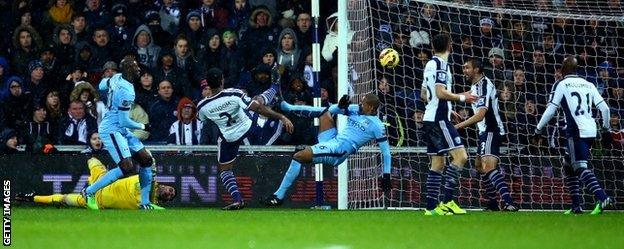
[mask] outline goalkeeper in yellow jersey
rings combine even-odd
[[[141,199],[141,191],[138,174],[125,178],[121,179],[96,192],[95,197],[100,208],[111,209],[138,209]],[[86,207],[86,203],[84,197],[78,193],[67,194],[41,195],[37,195],[34,193],[16,194],[16,201],[31,202],[42,204],[51,204],[61,206]],[[173,187],[165,185],[161,185],[154,181],[152,184],[152,195],[150,198],[151,202],[161,204],[170,201],[176,196],[176,192]],[[93,157],[87,161],[90,173],[88,183],[92,184],[108,171],[101,161]]]

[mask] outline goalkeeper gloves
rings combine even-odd
[[[381,186],[383,191],[386,192],[390,191],[392,187],[391,182],[390,174],[383,174],[381,178]]]
[[[152,128],[151,124],[147,123],[143,125],[145,126],[144,127],[143,130],[147,132],[150,132]]]
[[[345,94],[345,95],[342,96],[338,103],[338,106],[339,108],[344,110],[345,115],[348,115],[348,108],[351,103],[350,100],[349,96]]]

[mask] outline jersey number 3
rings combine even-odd
[[[236,123],[236,120],[234,119],[233,118],[230,114],[226,112],[223,112],[218,115],[222,118],[225,117],[227,118],[227,122],[226,126],[228,127],[231,126],[231,125]]]

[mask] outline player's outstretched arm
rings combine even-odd
[[[146,130],[147,125],[140,123],[139,123],[130,119],[130,114],[129,110],[120,110],[119,113],[119,118],[120,126],[125,128],[132,129],[139,129]]]
[[[443,100],[447,100],[457,102],[473,103],[474,102],[478,99],[478,96],[473,95],[469,92],[459,93],[461,94],[455,94],[447,90],[446,89],[444,85],[440,84],[436,84],[435,89],[435,93],[438,98]]]
[[[456,130],[457,129],[461,129],[470,126],[483,120],[487,111],[487,108],[483,107],[481,108],[479,108],[475,114],[466,120],[460,123],[455,125]]]
[[[290,120],[285,116],[272,110],[264,105],[262,105],[255,101],[254,101],[250,104],[248,109],[258,113],[259,114],[266,117],[281,120],[288,133],[292,133],[294,130],[294,126]]]

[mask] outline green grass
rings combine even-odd
[[[421,211],[322,211],[282,209],[273,210],[261,209],[250,209],[234,212],[229,212],[213,209],[172,209],[161,212],[145,212],[125,210],[110,210],[95,212],[78,209],[30,208],[14,208],[12,214],[13,248],[85,248],[89,249],[104,248],[174,248],[178,249],[193,248],[437,248],[624,248],[624,213],[608,213],[598,216],[583,215],[579,216],[565,216],[561,213],[547,212],[492,213],[473,212],[463,216],[425,217]]]

